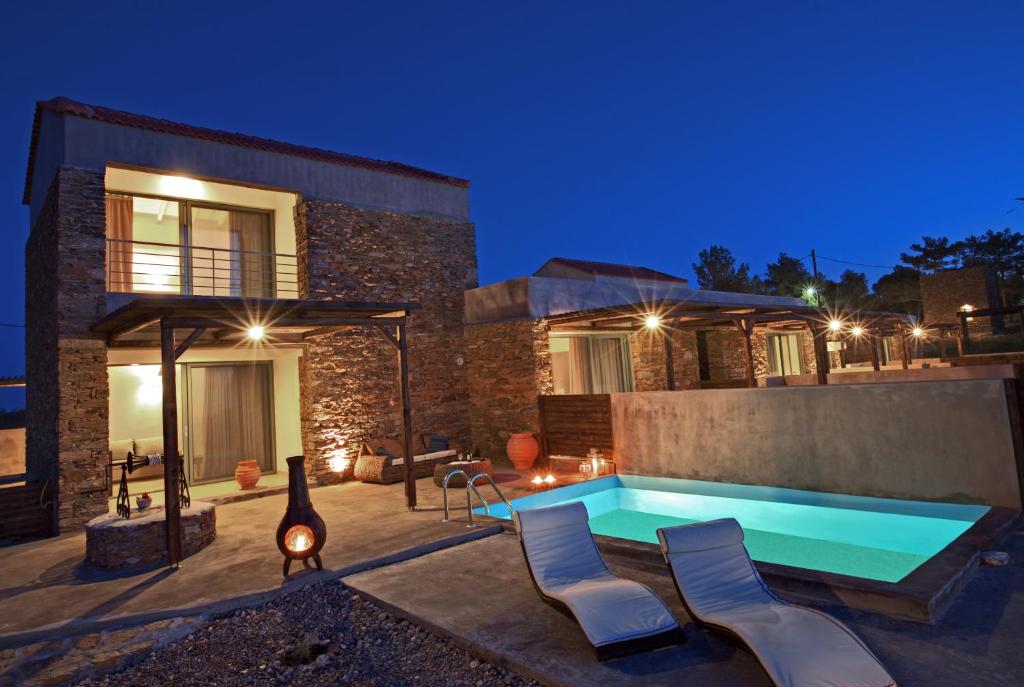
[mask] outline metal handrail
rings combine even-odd
[[[486,479],[508,509],[510,519],[515,510],[511,503],[505,496],[491,476],[484,472],[479,472],[467,480],[467,503],[470,503],[469,496],[469,490],[471,489],[479,495],[474,483],[478,479],[482,477]],[[469,521],[467,527],[476,527],[473,518],[473,512],[470,507],[468,515]],[[485,511],[485,515],[491,515],[485,501],[484,503]]]
[[[297,255],[186,244],[178,244],[107,238],[106,277],[108,291],[138,293],[165,292],[195,295],[232,296],[247,290],[272,293],[280,298],[297,296],[299,291],[299,273]],[[245,277],[246,269],[252,274]]]
[[[455,474],[462,474],[467,480],[467,508],[470,514],[470,520],[472,523],[472,505],[470,493],[470,488],[475,493],[485,509],[485,513],[489,514],[489,506],[486,501],[475,487],[469,484],[469,476],[461,469],[454,469],[447,474],[443,481],[443,494],[444,514],[442,522],[449,522],[450,520],[448,493],[448,482]],[[467,526],[473,526],[472,524]]]

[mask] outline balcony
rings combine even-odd
[[[220,297],[271,298],[299,298],[297,259],[295,255],[190,245],[137,241],[108,238],[106,260],[106,288],[109,293],[173,294]]]

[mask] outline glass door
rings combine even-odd
[[[198,363],[185,365],[188,402],[186,411],[187,455],[191,482],[200,483],[232,479],[239,460],[255,459],[264,473],[275,471],[276,465],[273,435],[274,422],[272,400],[272,362],[251,363]]]
[[[263,298],[274,298],[274,253],[270,213],[204,205],[189,202],[190,217],[189,256],[190,280],[193,295]]]

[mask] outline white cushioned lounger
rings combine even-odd
[[[514,521],[534,585],[543,599],[574,617],[595,649],[599,660],[680,643],[685,640],[681,629],[663,601],[644,585],[617,577],[607,567],[598,551],[588,524],[588,513],[583,503],[575,502],[546,508],[514,511]]]
[[[736,520],[730,518],[657,530],[660,543],[687,611],[697,623],[735,636],[749,647],[774,683],[781,687],[892,687],[896,684],[878,659],[852,631],[836,619],[819,611],[790,604],[775,596],[756,571],[743,543],[744,533]]]

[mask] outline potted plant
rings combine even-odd
[[[140,512],[145,510],[152,504],[152,500],[148,492],[143,492],[142,494],[136,496],[136,500],[137,508]]]

